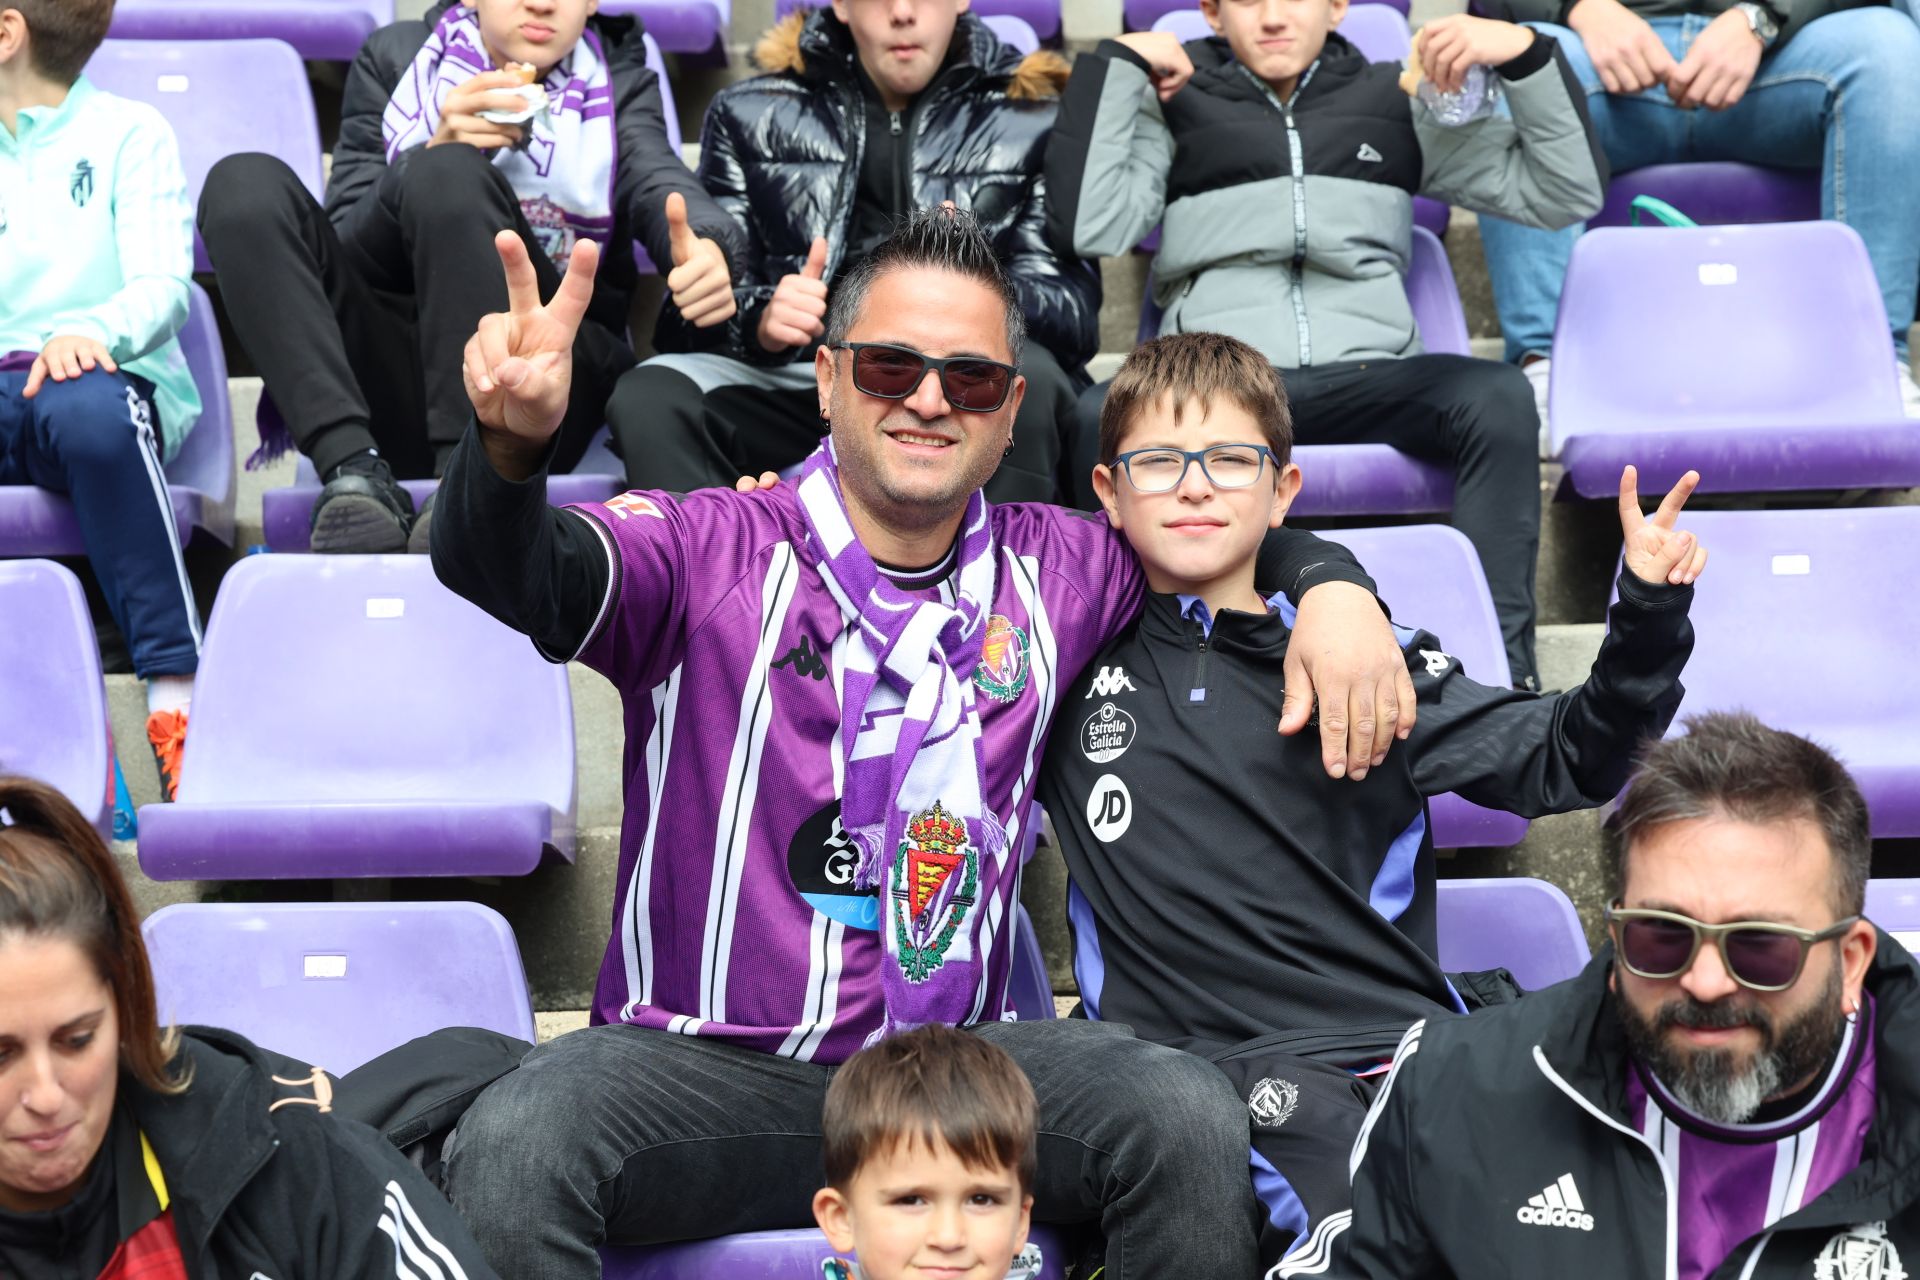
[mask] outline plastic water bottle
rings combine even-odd
[[[1488,65],[1474,65],[1468,69],[1462,87],[1450,93],[1440,92],[1432,81],[1424,77],[1420,80],[1415,91],[1418,98],[1427,105],[1435,121],[1446,127],[1458,127],[1494,114],[1502,95],[1498,78]]]

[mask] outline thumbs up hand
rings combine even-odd
[[[667,196],[664,209],[670,232],[672,268],[666,278],[673,302],[687,321],[697,327],[704,328],[724,323],[735,313],[736,308],[727,261],[723,250],[713,239],[696,236],[688,222],[685,198],[676,191]]]
[[[757,336],[761,347],[770,352],[805,346],[815,341],[823,334],[828,292],[824,278],[828,253],[827,240],[817,236],[811,244],[808,258],[801,272],[784,276],[778,283],[773,296],[760,319]]]

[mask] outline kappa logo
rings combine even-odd
[[[1586,1212],[1569,1171],[1517,1209],[1517,1221],[1531,1225],[1568,1228],[1589,1232],[1594,1231],[1594,1217]]]
[[[1111,774],[1103,774],[1094,784],[1087,803],[1086,819],[1096,837],[1107,844],[1122,838],[1130,827],[1132,806],[1129,790],[1121,779]]]
[[[1111,697],[1123,692],[1135,692],[1136,688],[1121,666],[1103,666],[1094,679],[1085,700],[1089,700],[1096,696]]]
[[[1898,1251],[1886,1235],[1886,1222],[1878,1221],[1861,1224],[1835,1235],[1814,1259],[1814,1280],[1909,1280]]]
[[[1444,674],[1450,666],[1452,659],[1444,652],[1424,649],[1420,649],[1418,653],[1425,663],[1427,675],[1431,678],[1438,678]]]
[[[1108,700],[1084,723],[1081,735],[1081,748],[1085,757],[1092,763],[1106,763],[1118,758],[1129,748],[1137,730],[1137,723],[1131,715]]]
[[[1362,143],[1356,155],[1357,159],[1363,162],[1375,163],[1384,162],[1384,156],[1370,144]]]
[[[803,634],[796,646],[770,664],[769,670],[791,666],[795,673],[802,677],[809,677],[817,681],[825,679],[829,673],[829,668],[819,652],[813,648],[810,638]]]
[[[1262,1078],[1250,1092],[1248,1102],[1250,1113],[1255,1123],[1268,1128],[1276,1128],[1284,1124],[1296,1109],[1299,1101],[1299,1088],[1291,1082],[1277,1078]]]

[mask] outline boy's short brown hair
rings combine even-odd
[[[1007,1053],[978,1035],[937,1023],[886,1039],[856,1054],[837,1072],[826,1094],[823,1119],[824,1166],[828,1185],[844,1193],[863,1164],[907,1141],[917,1140],[933,1151],[944,1145],[972,1169],[1014,1168],[1022,1193],[1030,1192],[1035,1177],[1037,1105],[1032,1085]]]
[[[114,0],[0,0],[0,9],[11,8],[20,11],[31,34],[29,54],[36,71],[47,78],[71,85],[106,36],[114,13]]]
[[[1196,332],[1162,335],[1139,345],[1129,354],[1107,391],[1100,418],[1099,455],[1102,462],[1111,464],[1136,416],[1165,398],[1170,402],[1176,425],[1188,401],[1197,400],[1203,409],[1217,399],[1228,398],[1256,420],[1274,457],[1276,472],[1289,462],[1293,436],[1290,411],[1281,378],[1270,363],[1250,345],[1223,334]]]

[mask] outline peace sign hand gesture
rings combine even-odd
[[[492,461],[503,474],[528,475],[565,415],[570,390],[572,345],[591,296],[599,255],[599,246],[591,240],[577,241],[561,284],[550,302],[541,304],[537,276],[523,241],[514,231],[501,231],[495,241],[508,286],[509,310],[484,316],[466,348],[462,375]]]
[[[1619,493],[1619,509],[1624,541],[1624,566],[1643,582],[1690,586],[1703,571],[1709,554],[1690,531],[1676,531],[1674,525],[1687,500],[1699,482],[1699,473],[1690,470],[1683,475],[1650,518],[1642,514],[1637,487],[1637,469],[1630,465],[1623,469]]]

